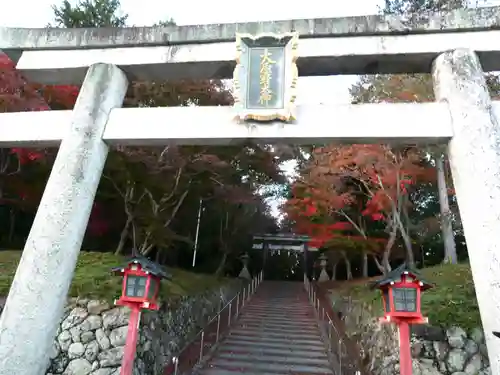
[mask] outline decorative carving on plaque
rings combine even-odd
[[[296,89],[298,78],[297,60],[298,34],[294,32],[282,34],[265,33],[254,36],[247,34],[236,34],[236,45],[237,49],[236,66],[234,73],[234,90],[235,102],[234,107],[237,113],[236,118],[240,121],[248,120],[263,121],[281,120],[286,122],[295,120],[295,109]]]

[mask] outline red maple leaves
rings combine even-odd
[[[78,96],[79,88],[74,86],[45,86],[28,83],[15,68],[15,64],[4,54],[0,54],[0,112],[36,111],[72,109]],[[105,234],[109,229],[109,222],[105,220],[103,210],[99,204],[95,203],[92,210],[88,228],[90,234],[97,236]],[[39,161],[45,157],[44,150],[40,150],[29,148],[12,148],[9,153],[17,158],[21,166]],[[34,200],[39,193],[30,188],[29,180],[24,183],[17,183],[16,191],[19,202],[28,202]],[[4,200],[1,204],[12,203],[11,201]],[[23,177],[16,176],[17,180]],[[22,175],[22,168],[20,172]]]
[[[29,149],[19,148],[12,148],[10,151],[11,153],[16,154],[18,158],[21,165],[23,165],[30,162],[31,161],[35,161],[41,159],[44,155],[40,152],[34,151]]]
[[[409,149],[396,150],[382,145],[363,145],[333,146],[319,147],[314,150],[308,166],[302,170],[292,189],[292,197],[285,203],[284,208],[288,218],[295,223],[297,232],[313,237],[311,245],[324,246],[334,239],[347,238],[351,241],[378,243],[383,244],[387,240],[379,238],[369,238],[364,229],[369,222],[381,222],[389,220],[395,207],[412,191],[412,186],[419,180],[433,178],[435,172],[421,165],[419,155]]]
[[[4,54],[0,54],[0,112],[39,111],[43,111],[52,109],[72,109],[78,95],[78,87],[70,86],[45,86],[28,83],[15,68],[15,64]],[[20,163],[23,164],[36,161],[44,157],[43,152],[31,149],[17,148],[12,148],[11,153],[17,155]]]
[[[101,236],[106,234],[110,230],[110,226],[109,221],[105,216],[104,210],[100,204],[96,202],[93,206],[92,209],[87,229],[90,235],[95,236]]]

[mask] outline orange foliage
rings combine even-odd
[[[315,149],[307,166],[301,172],[301,178],[297,180],[292,188],[292,197],[283,206],[288,217],[295,222],[297,232],[310,235],[315,245],[324,245],[333,238],[347,236],[354,241],[367,241],[384,244],[386,239],[368,238],[361,227],[354,223],[385,220],[390,217],[394,209],[408,193],[412,185],[424,181],[429,181],[435,178],[435,171],[422,162],[421,157],[413,147],[399,150],[383,145],[353,145],[343,146],[331,145]],[[359,236],[352,236],[352,232],[357,232]],[[409,199],[404,199],[405,204],[409,204]]]
[[[15,64],[4,54],[0,53],[0,112],[42,111],[55,109],[69,109],[73,107],[78,93],[78,88],[70,86],[45,86],[28,83],[24,78],[15,68]],[[15,203],[21,206],[34,205],[38,203],[39,190],[33,188],[33,182],[26,175],[20,176],[22,166],[36,161],[45,157],[45,151],[40,149],[15,147],[10,149],[0,149],[0,173],[9,176],[9,185],[14,187],[16,198],[9,197],[4,193],[0,204],[11,204]]]
[[[45,86],[28,83],[15,68],[15,64],[4,54],[0,53],[0,112],[41,111],[49,110],[54,107],[57,109],[69,109],[73,107],[78,94],[78,88],[73,86]],[[32,149],[12,148],[11,153],[17,155],[20,163],[23,164],[42,158],[43,153]]]

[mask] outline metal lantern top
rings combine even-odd
[[[377,281],[370,285],[372,289],[377,288],[381,290],[384,304],[384,316],[380,320],[384,322],[390,322],[405,321],[412,324],[427,323],[428,319],[422,316],[421,309],[421,292],[433,287],[433,284],[426,282],[415,269],[409,267],[404,263]]]
[[[115,305],[132,306],[139,306],[143,308],[154,310],[158,310],[159,307],[157,302],[160,286],[160,281],[163,279],[171,280],[171,277],[162,266],[142,256],[135,256],[127,262],[125,266],[113,268],[112,271],[115,275],[119,275],[123,276],[122,295],[119,300],[115,301]]]
[[[172,276],[165,270],[165,268],[141,255],[137,255],[128,260],[126,264],[120,267],[116,267],[111,270],[116,275],[124,275],[125,271],[129,268],[134,265],[139,265],[142,271],[149,273],[161,279],[171,280]]]

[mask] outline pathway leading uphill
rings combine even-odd
[[[253,375],[320,375],[333,374],[327,353],[319,331],[313,308],[310,303],[303,283],[266,281],[258,288],[256,293],[245,307],[228,335],[199,374],[204,375],[236,375],[240,374]]]

